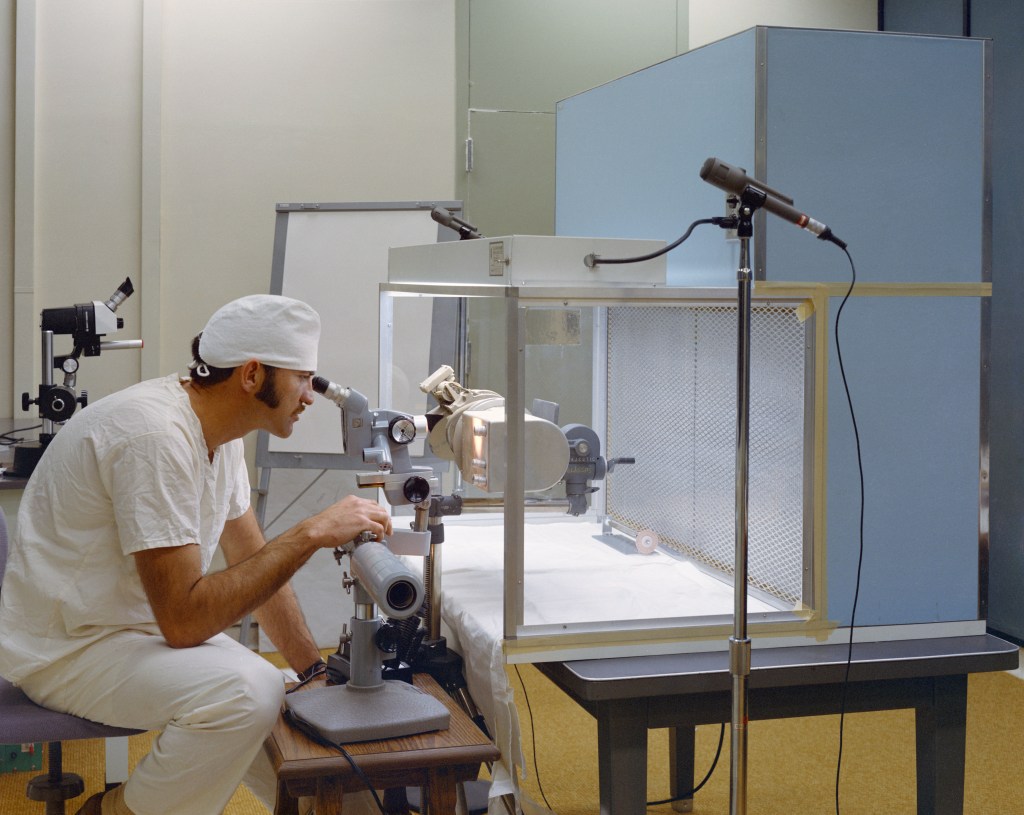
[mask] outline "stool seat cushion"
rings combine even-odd
[[[19,689],[0,677],[0,743],[11,744],[99,738],[108,738],[134,735],[145,731],[110,726],[68,714],[53,711],[35,704]]]

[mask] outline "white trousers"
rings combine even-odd
[[[20,683],[26,694],[43,706],[116,726],[161,731],[126,783],[125,802],[135,815],[220,815],[241,781],[269,808],[273,809],[277,784],[263,745],[278,716],[284,697],[284,674],[264,659],[222,633],[195,648],[173,649],[158,635],[125,629],[114,633],[77,654],[36,673]]]

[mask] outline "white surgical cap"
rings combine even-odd
[[[219,368],[232,368],[254,359],[266,365],[292,370],[315,371],[317,367],[317,355],[320,331],[320,317],[314,309],[301,301],[279,295],[250,295],[233,301],[223,306],[213,314],[202,333],[199,344],[199,355],[207,365]]]

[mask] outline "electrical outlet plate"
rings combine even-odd
[[[42,767],[42,743],[27,743],[23,744],[0,744],[0,773],[32,771],[39,771]]]

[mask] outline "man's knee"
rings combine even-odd
[[[251,718],[261,720],[268,733],[276,721],[283,703],[285,694],[284,679],[279,669],[262,660],[244,668],[239,674],[244,683],[243,692],[252,705]]]
[[[204,690],[196,700],[196,708],[187,715],[188,724],[225,727],[230,728],[238,727],[269,732],[275,723],[284,699],[284,685],[283,676],[279,670],[261,659],[255,659],[227,673]]]

